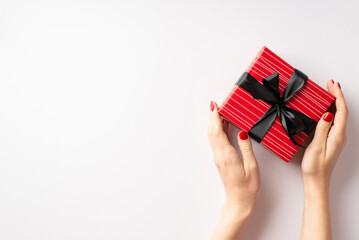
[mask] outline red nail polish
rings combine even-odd
[[[248,135],[246,131],[241,131],[239,134],[239,138],[242,140],[247,140],[248,139]]]
[[[333,119],[333,114],[330,112],[328,112],[324,114],[323,119],[327,122],[331,122]]]
[[[332,78],[331,80],[334,85],[334,80]]]
[[[339,88],[341,89],[341,86],[339,82],[337,83]]]
[[[211,101],[210,106],[211,111],[215,110],[214,109],[214,105],[213,101]]]

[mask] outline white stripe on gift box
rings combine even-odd
[[[320,118],[321,116],[320,114],[321,112],[314,108],[310,109],[311,105],[307,104],[307,102],[302,100],[304,99],[301,96],[295,95],[291,98],[295,99],[299,98],[302,104],[303,105],[314,114]],[[264,73],[264,75],[258,73],[257,71],[253,70],[253,68],[255,68],[259,70],[261,70],[256,67],[257,66],[253,66],[251,70],[252,71],[254,72],[262,78],[264,78],[268,75]],[[285,88],[285,87],[281,82],[279,83],[280,89],[283,92]],[[306,97],[313,99],[311,97],[304,92],[304,94],[302,93],[303,95],[307,95]],[[313,112],[313,110],[315,110],[319,112],[317,113]],[[314,100],[314,102],[318,104],[319,103]],[[290,102],[287,104],[291,104]],[[270,73],[271,74],[275,72]],[[308,105],[309,107],[306,106]],[[320,104],[319,106],[321,106]]]
[[[284,142],[276,136],[270,132],[266,133],[271,135],[269,136],[272,136],[276,138],[283,143],[293,150],[296,151],[296,149],[295,149],[291,146],[285,142]],[[233,109],[240,113],[241,113],[237,108],[233,106],[228,102],[227,105],[231,106]],[[251,126],[253,126],[255,123],[255,121],[250,118],[246,118],[251,122]],[[259,118],[261,117],[257,115],[250,111],[247,111],[253,114],[251,115],[257,116],[255,117]],[[276,131],[283,135],[284,135],[283,132],[279,131],[278,129],[274,128]],[[245,108],[245,107],[237,102],[238,104],[244,108]],[[285,136],[287,137],[286,134]],[[233,98],[232,100],[234,100]]]
[[[287,74],[287,77],[285,78],[286,82],[288,82],[291,75],[291,73],[289,73],[277,65],[270,61],[262,55],[260,59],[264,61],[270,67],[275,71],[275,68],[272,67],[273,64],[276,68],[282,70],[280,71]],[[324,93],[328,96],[328,93],[326,92],[321,88],[313,82],[311,81],[307,81],[307,84],[313,86],[314,86],[318,89]],[[317,94],[314,95],[316,96],[324,102],[324,103],[329,104],[331,104],[321,96]],[[282,66],[285,66],[282,62],[277,60]],[[310,89],[305,89],[311,92],[313,91],[309,88]],[[274,56],[269,54],[271,57],[275,58]]]
[[[280,145],[275,145],[276,141],[275,143],[272,138],[268,136],[264,136],[266,137],[261,141],[262,145],[273,151],[275,153],[280,157],[286,161],[289,161],[296,151],[295,152],[291,152],[285,151],[288,149],[282,148],[281,149]],[[252,127],[248,124],[248,121],[246,121],[238,115],[234,114],[231,110],[226,107],[224,107],[228,104],[228,100],[229,100],[233,99],[230,94],[225,103],[221,106],[221,110],[225,112],[225,113],[229,115],[236,120],[235,122],[231,121],[229,122],[231,122],[240,129],[244,129],[241,127],[245,126],[248,130]],[[236,121],[240,123],[243,126],[238,125]],[[276,146],[277,150],[276,151],[273,147]],[[239,86],[238,89],[240,89]]]
[[[249,112],[255,116],[258,117],[259,112],[263,113],[264,109],[262,110],[244,98],[245,96],[252,97],[249,93],[237,86],[236,86],[227,97],[220,109],[227,113],[232,118],[236,120],[233,124],[240,128],[243,128],[237,124],[247,127],[245,128],[250,129],[249,125],[252,121],[254,125],[254,120],[245,115],[245,111]],[[312,81],[309,78],[307,82],[298,93],[298,95],[293,96],[294,103],[290,102],[286,104],[290,107],[291,105],[297,108],[307,109],[317,117],[320,118],[323,111],[325,111],[330,104],[329,100],[335,100],[332,96]],[[280,71],[280,89],[283,93],[285,86],[288,82],[294,68],[274,54],[268,48],[263,48],[262,52],[257,55],[256,59],[252,62],[250,67],[248,68],[249,72],[252,71],[261,78],[277,71]],[[277,127],[282,126],[276,117],[275,123],[277,123],[271,127],[280,133],[285,137],[277,138],[280,136],[269,131],[262,141],[263,146],[275,153],[285,161],[289,161],[298,149],[291,145],[289,137],[285,133],[283,128],[281,132]],[[245,101],[258,110],[258,114],[254,113],[249,109],[238,102],[238,97]],[[241,112],[231,104],[238,105],[245,109],[243,114],[237,115],[232,111]],[[295,136],[303,142],[307,135],[302,132]],[[258,104],[266,108],[271,106],[261,100],[256,100]],[[307,102],[302,99],[313,101],[312,102],[318,106],[312,105],[307,106]],[[324,96],[319,95],[318,90],[324,94]],[[272,60],[270,61],[265,57],[267,56]],[[248,118],[248,120],[244,122],[244,118]],[[302,139],[299,135],[304,135]],[[228,102],[233,100],[232,104]],[[240,91],[237,94],[236,90]],[[233,97],[235,93],[236,98]],[[283,144],[276,144],[278,143],[285,143]],[[245,94],[242,96],[239,94]],[[283,141],[288,140],[288,142]]]
[[[313,102],[317,104],[321,109],[326,110],[320,103],[311,96],[304,91],[299,91],[299,93],[305,96],[311,100]],[[257,64],[261,66],[263,68],[267,69],[268,73],[269,71],[271,75],[272,74],[276,71],[270,69],[265,65],[259,61],[259,60],[258,58]],[[313,96],[318,97],[318,95],[316,94]],[[283,91],[284,91],[284,87],[283,85],[283,90],[281,89]],[[282,86],[282,84],[279,85]]]
[[[314,108],[310,108],[310,104],[309,106],[308,103],[302,98],[297,96],[295,97],[293,96],[295,100],[297,98],[301,100],[301,105],[302,105],[316,116],[319,118],[321,118],[321,115],[316,112],[315,113],[312,109]],[[263,76],[254,70],[253,69],[253,68],[250,70],[254,72],[263,78],[265,76]],[[287,104],[288,107],[293,106],[289,101]],[[283,87],[281,90],[283,91],[282,89],[284,89]]]
[[[258,107],[249,102],[241,96],[236,92],[235,91],[237,88],[242,94],[246,94],[246,95],[251,98],[253,97],[249,93],[238,86],[235,86],[231,93],[232,95],[232,93],[246,101],[256,108],[264,114],[264,111],[259,109]],[[257,103],[267,108],[267,110],[270,106],[271,105],[261,100],[256,100]],[[308,137],[307,136],[303,131],[295,136],[304,142],[305,139],[304,139],[300,137],[303,136],[304,138]],[[230,98],[231,94],[226,100],[225,103],[228,103],[229,100],[235,100],[232,98]],[[276,120],[274,121],[280,125],[282,125],[281,124],[277,118]],[[282,133],[286,138],[287,136],[287,135],[283,133]],[[275,126],[274,129],[276,129]]]
[[[231,92],[236,95],[242,99],[247,102],[253,107],[254,107],[259,110],[263,115],[266,111],[264,111],[260,109],[253,104],[249,102],[249,101],[245,99],[241,96],[235,92],[235,89]],[[286,134],[276,128],[273,128],[277,131],[284,136],[288,136]],[[248,108],[244,106],[238,102],[233,98],[231,100],[235,101],[238,105],[242,106],[242,107],[247,109]],[[262,116],[259,116],[250,111],[248,112],[250,112],[254,115],[259,119]],[[280,121],[276,118],[275,121],[276,122],[280,124],[281,125]],[[305,140],[303,139],[298,136],[297,137],[303,141]],[[254,122],[253,120],[253,124],[254,126]],[[227,104],[229,104],[228,101]],[[304,132],[303,134],[305,134]]]
[[[306,88],[306,92],[302,90],[303,88],[299,91],[302,95],[310,96],[309,93],[313,93],[312,94],[311,96],[316,98],[317,100],[322,102],[326,104],[329,104],[329,102],[327,101],[319,95],[314,92],[309,88]],[[291,75],[289,75],[289,78],[288,78],[282,74],[280,74],[280,78],[287,84]],[[271,68],[272,68],[272,71],[268,71],[273,73],[276,72],[276,69],[271,66],[270,63],[266,62],[267,65]],[[283,88],[280,90],[284,91],[285,86],[281,84],[279,85]],[[259,65],[264,66],[264,64],[262,64],[259,60],[261,59],[258,59],[258,61]],[[311,81],[307,81],[306,85],[307,84],[310,84]],[[261,74],[262,79],[265,75],[263,76],[262,76]],[[278,67],[280,69],[283,71],[282,69]],[[264,59],[261,60],[265,61]],[[314,102],[318,103],[317,101]],[[307,91],[308,93],[308,94],[306,93]],[[321,103],[320,106],[322,106]],[[253,67],[255,67],[254,65]],[[324,110],[326,110],[325,108]]]
[[[293,71],[294,70],[290,68],[283,62],[285,61],[281,59],[276,55],[273,53],[272,55],[269,51],[269,54],[267,51],[263,51],[263,53],[265,53],[272,57],[273,58],[283,66],[290,70],[291,71]],[[334,100],[334,98],[318,85],[314,82],[313,81],[309,81],[309,84],[313,86],[323,93],[324,94],[333,100]],[[328,104],[330,104],[330,102],[326,101],[324,101]],[[288,62],[287,64],[289,65]],[[323,100],[325,100],[324,98]]]
[[[267,143],[266,145],[262,144],[267,147],[281,157],[281,158],[286,159],[290,159],[292,156],[287,152],[282,149],[278,148],[277,150],[270,148]],[[246,122],[239,116],[235,114],[229,109],[227,107],[223,106],[222,110],[223,110],[243,124],[245,126],[248,128],[250,128]],[[270,141],[272,141],[274,140],[269,137],[265,137],[271,142],[271,143],[275,143]],[[243,128],[237,125],[238,128],[241,129]],[[283,150],[279,152],[278,150]],[[284,154],[288,156],[286,156],[282,155]]]
[[[291,157],[291,156],[288,152],[282,151],[284,150],[279,148],[276,150],[273,151],[281,157],[285,159],[287,159]],[[247,125],[243,123],[245,122],[243,120],[241,121],[239,116],[234,114],[234,113],[229,110],[229,109],[225,107],[223,108],[222,109],[238,121],[242,123],[243,125],[247,126]],[[269,137],[267,137],[267,138],[271,144],[274,144],[273,140]],[[242,128],[240,126],[236,126],[240,129]],[[286,156],[282,155],[285,154]],[[263,144],[262,144],[262,145],[266,146]]]

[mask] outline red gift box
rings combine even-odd
[[[228,121],[237,127],[248,132],[252,127],[272,105],[259,99],[254,99],[252,95],[241,87],[236,84],[227,98],[219,109],[219,113]],[[288,107],[298,111],[304,114],[317,122],[328,109],[335,99],[332,95],[308,78],[304,86],[290,98],[286,105]],[[287,84],[295,69],[290,65],[267,48],[263,47],[255,59],[246,71],[261,83],[264,78],[276,72],[279,72],[279,89],[281,96]],[[290,139],[281,124],[278,115],[272,125],[260,143],[268,149],[276,154],[285,161],[289,162],[300,146],[295,145]],[[296,142],[302,145],[308,136],[303,131],[292,137]]]

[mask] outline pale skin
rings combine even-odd
[[[302,162],[302,176],[304,188],[304,207],[300,240],[328,240],[332,239],[329,202],[329,187],[332,171],[345,145],[346,139],[346,124],[348,116],[348,112],[344,97],[339,84],[331,80],[327,84],[327,89],[332,95],[336,97],[335,105],[336,109],[335,115],[328,113],[324,114],[318,123],[315,131],[314,138],[305,151]],[[223,206],[221,216],[211,238],[213,240],[225,240],[240,239],[241,235],[246,223],[251,215],[254,208],[257,195],[260,189],[260,178],[258,164],[253,152],[250,138],[248,138],[246,132],[240,132],[237,138],[238,145],[241,152],[242,158],[228,140],[228,122],[222,121],[218,111],[218,105],[212,101],[211,105],[208,130],[208,136],[214,156],[214,161],[224,186],[226,197],[226,201]]]

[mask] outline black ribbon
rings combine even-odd
[[[268,76],[263,79],[263,85],[259,82],[251,75],[247,72],[244,72],[236,84],[241,87],[252,95],[254,99],[259,99],[272,105],[257,122],[252,127],[249,131],[248,134],[260,143],[272,125],[278,115],[280,121],[282,126],[292,142],[298,146],[302,146],[294,140],[293,136],[303,131],[308,135],[312,131],[316,124],[314,120],[304,114],[286,106],[286,104],[292,96],[304,86],[308,78],[305,74],[300,71],[295,69],[288,82],[282,96],[280,96],[279,87],[279,74],[276,72]]]

